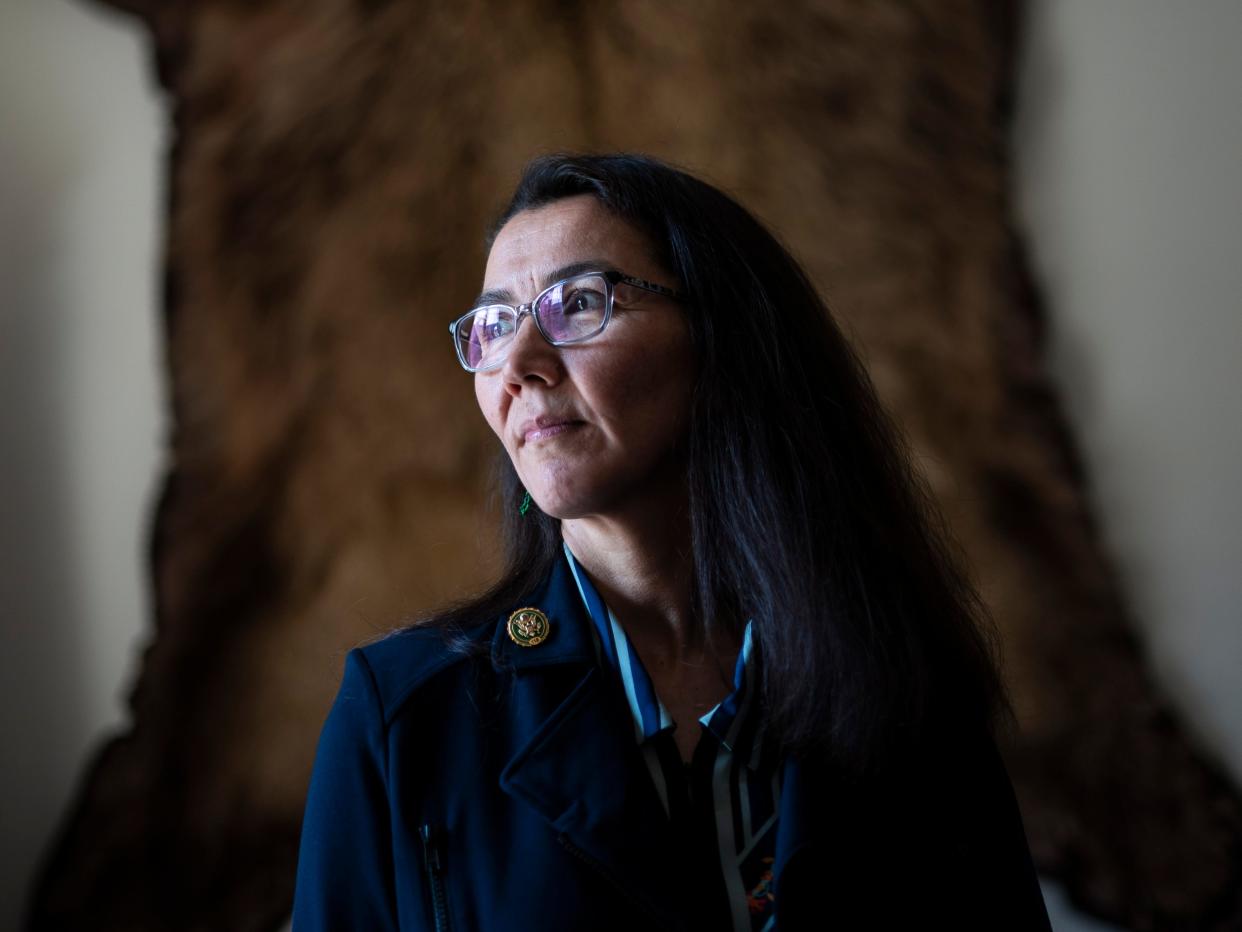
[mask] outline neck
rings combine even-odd
[[[625,626],[628,636],[647,645],[647,650],[671,661],[680,661],[702,652],[701,631],[692,602],[693,560],[687,497],[682,495],[677,502],[647,500],[613,512],[561,520],[562,535],[580,566],[588,573],[602,597]]]

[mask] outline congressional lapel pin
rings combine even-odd
[[[515,610],[509,617],[507,627],[510,638],[517,644],[524,647],[533,647],[545,642],[550,632],[550,625],[548,617],[539,609],[531,607]]]

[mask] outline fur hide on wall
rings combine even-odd
[[[1242,923],[1239,795],[1187,733],[1153,683],[1091,514],[1088,485],[1042,362],[1044,312],[1012,221],[1008,135],[1018,0],[800,1],[778,4],[460,0],[450,5],[378,0],[114,0],[150,26],[176,129],[169,165],[164,317],[175,433],[151,548],[156,594],[155,632],[131,698],[135,725],[98,754],[34,894],[33,928],[274,930],[289,910],[301,810],[316,737],[349,647],[474,588],[494,569],[481,499],[495,446],[448,344],[446,325],[475,294],[483,265],[481,233],[533,153],[564,148],[641,150],[675,161],[729,189],[783,235],[864,353],[883,398],[905,427],[1003,630],[1023,737],[1005,751],[1040,870],[1064,881],[1080,907],[1133,929],[1238,928]]]

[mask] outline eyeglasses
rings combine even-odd
[[[490,370],[503,364],[522,318],[530,314],[543,338],[554,347],[586,341],[602,333],[611,318],[616,284],[623,284],[678,300],[684,300],[683,296],[672,289],[614,271],[584,272],[554,283],[542,292],[531,303],[516,306],[497,304],[475,307],[448,326],[462,367],[471,372]]]

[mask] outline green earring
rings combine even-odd
[[[519,514],[524,516],[529,509],[531,502],[531,496],[528,490],[525,494],[519,509]]]

